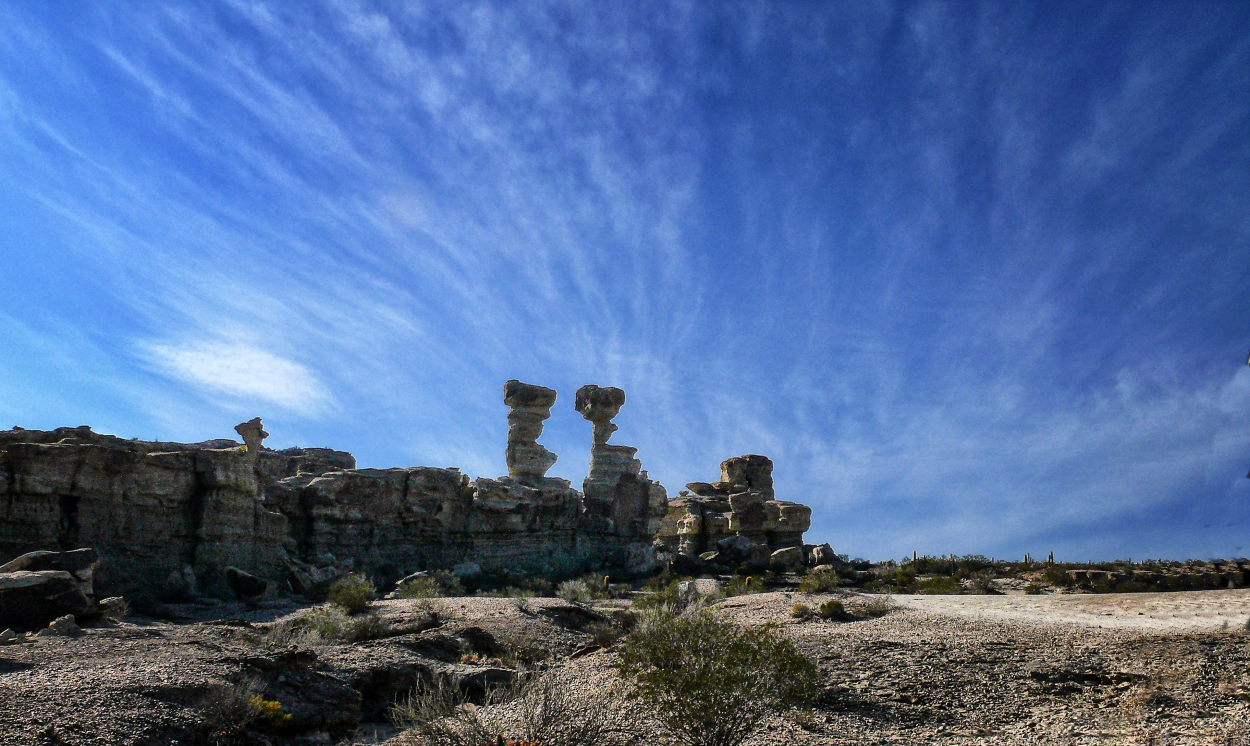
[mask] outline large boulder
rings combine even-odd
[[[804,545],[806,550],[810,547],[807,556],[808,564],[815,566],[832,565],[836,560],[836,555],[830,544],[825,543],[817,546]]]
[[[49,571],[62,571],[70,573],[77,580],[85,595],[94,598],[94,575],[100,563],[98,552],[92,548],[82,548],[70,551],[35,551],[24,554],[0,566],[0,573],[8,573],[20,571],[36,572]]]
[[[64,616],[87,617],[96,614],[96,603],[86,596],[78,579],[68,571],[21,571],[0,573],[0,629],[9,628],[19,631],[33,631],[47,627],[52,621]]]
[[[225,568],[225,580],[230,589],[241,599],[250,599],[263,595],[268,588],[268,581],[233,566]]]
[[[769,559],[769,565],[772,570],[787,572],[791,571],[803,565],[804,561],[804,554],[802,548],[798,547],[787,547],[772,552]]]

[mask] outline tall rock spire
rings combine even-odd
[[[654,534],[659,520],[667,512],[667,495],[662,486],[650,480],[635,455],[638,448],[609,444],[608,440],[618,428],[612,421],[626,401],[625,392],[618,388],[587,385],[577,390],[575,397],[575,409],[594,426],[589,476],[583,481],[583,491],[588,519],[600,529],[627,536],[643,536]]]
[[[509,476],[515,478],[543,478],[558,457],[536,441],[543,431],[543,422],[550,417],[550,410],[557,397],[555,390],[510,379],[504,385],[504,403],[511,408],[508,417],[509,426],[506,455]]]

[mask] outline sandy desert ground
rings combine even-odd
[[[791,619],[792,603],[817,604],[826,597],[777,592],[724,599],[714,607],[741,624],[776,622],[820,665],[824,681],[813,709],[775,717],[751,744],[1186,744],[1250,746],[1250,635],[1245,629],[1250,609],[1250,589],[1166,594],[1006,596],[910,596],[893,598],[894,610],[884,616],[844,622]],[[174,622],[132,618],[119,627],[91,629],[84,638],[46,638],[0,647],[0,746],[193,744],[199,708],[207,688],[250,667],[270,665],[284,654],[266,643],[264,624],[302,611],[292,605],[257,608],[226,606],[181,609],[202,621]],[[329,688],[349,686],[360,692],[365,724],[353,733],[336,735],[340,743],[380,743],[397,734],[385,724],[386,704],[424,671],[455,671],[472,675],[491,668],[477,660],[499,644],[519,639],[548,651],[552,664],[569,668],[586,686],[613,668],[613,649],[590,651],[584,615],[557,599],[448,598],[434,601],[446,620],[438,627],[360,643],[322,643],[307,651],[311,674]],[[416,601],[383,601],[375,606],[388,624],[399,628],[421,617]],[[842,597],[852,613],[874,599],[849,593]],[[314,729],[301,744],[332,743],[330,736]]]

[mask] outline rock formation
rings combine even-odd
[[[669,501],[667,514],[658,532],[658,540],[670,551],[688,557],[701,556],[709,561],[728,560],[733,564],[769,565],[773,555],[781,550],[803,546],[802,535],[810,526],[811,509],[798,503],[776,500],[773,488],[771,459],[758,455],[745,455],[721,462],[721,480],[715,483],[693,482],[686,485],[693,495],[683,494]],[[772,564],[794,565],[794,557],[804,558],[804,552],[779,554]]]
[[[504,403],[511,408],[508,417],[509,426],[506,455],[506,461],[510,477],[537,479],[543,477],[557,459],[556,455],[536,442],[543,429],[543,422],[550,417],[550,410],[557,397],[556,392],[551,389],[510,379],[504,386]]]
[[[624,536],[653,536],[667,510],[667,495],[662,485],[649,479],[635,455],[637,451],[635,447],[609,444],[609,439],[618,428],[612,421],[626,401],[625,392],[618,388],[587,385],[577,389],[574,408],[593,424],[593,438],[589,474],[583,482],[583,491],[587,520],[599,530]]]
[[[772,499],[771,463],[759,456],[726,462],[721,481],[694,497],[669,501],[663,487],[648,478],[632,447],[609,444],[625,395],[621,389],[586,386],[577,392],[575,407],[595,426],[591,466],[580,493],[566,480],[545,475],[557,457],[537,442],[557,394],[551,389],[509,380],[503,391],[508,408],[507,477],[473,479],[454,468],[357,469],[352,455],[327,449],[268,449],[259,417],[235,428],[244,442],[217,440],[191,444],[135,441],[93,433],[89,427],[0,431],[0,561],[34,550],[96,548],[102,561],[94,579],[101,595],[189,599],[201,594],[223,597],[260,590],[259,582],[241,586],[239,579],[254,576],[271,590],[316,594],[349,568],[386,583],[416,571],[453,570],[467,583],[506,580],[520,574],[564,577],[592,570],[628,575],[650,572],[656,565],[656,546],[685,554],[708,552],[720,538],[739,537],[752,552],[800,545],[810,510]]]

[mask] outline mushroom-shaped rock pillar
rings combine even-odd
[[[510,379],[504,385],[504,403],[511,408],[508,416],[509,428],[506,455],[509,476],[515,478],[542,478],[556,461],[558,456],[536,442],[543,430],[543,421],[549,418],[551,406],[555,403],[557,395],[555,390]]]
[[[575,397],[575,408],[585,418],[593,423],[593,441],[589,477],[590,481],[610,483],[614,485],[622,474],[639,475],[642,463],[634,457],[638,448],[608,444],[608,440],[618,428],[611,420],[618,414],[626,399],[624,391],[618,388],[587,385],[577,390]]]
[[[250,454],[254,455],[260,451],[263,445],[264,439],[268,437],[269,433],[264,430],[261,418],[257,417],[246,422],[236,425],[234,429],[244,440],[246,451]]]

